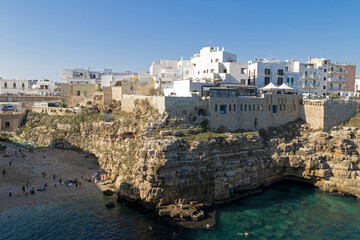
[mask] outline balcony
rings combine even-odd
[[[305,80],[320,80],[320,75],[315,76],[311,75],[313,76],[307,75],[301,75],[301,77]]]
[[[341,72],[339,69],[335,69],[333,70],[329,70],[329,74],[331,74],[336,75],[334,74],[339,75],[343,75],[347,74],[347,71],[344,69],[343,68]]]
[[[319,88],[320,87],[320,83],[316,84],[303,84],[302,87],[304,89],[312,89]]]
[[[332,78],[329,78],[328,82],[333,83],[346,83],[347,79],[345,78],[340,78],[342,79],[335,77],[337,78],[334,77],[330,77]]]

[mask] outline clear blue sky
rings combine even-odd
[[[214,46],[224,46],[226,50],[237,54],[239,61],[247,61],[254,58],[274,57],[283,60],[293,58],[300,60],[307,60],[308,56],[329,58],[337,61],[360,62],[360,1],[307,1],[277,1],[273,0],[255,1],[224,1],[214,0],[200,1],[190,0],[144,1],[130,0],[126,1],[96,0],[60,0],[56,1],[44,0],[0,0],[0,76],[7,78],[21,78],[30,79],[43,77],[59,81],[62,69],[80,67],[102,70],[104,67],[111,68],[115,71],[148,71],[153,60],[162,59],[178,59],[182,56],[188,58],[210,43]]]

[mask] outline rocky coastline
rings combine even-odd
[[[235,196],[250,193],[255,190],[287,178],[297,179],[308,182],[324,191],[360,197],[360,165],[359,158],[360,130],[355,127],[339,127],[326,132],[311,129],[305,124],[299,121],[290,123],[282,127],[256,132],[241,131],[234,133],[217,133],[206,131],[206,121],[200,119],[190,124],[183,119],[172,119],[166,114],[159,114],[145,102],[138,102],[134,114],[114,113],[112,121],[92,120],[91,115],[85,115],[68,117],[67,122],[62,119],[44,114],[31,115],[25,128],[19,135],[24,139],[58,148],[75,149],[91,153],[96,156],[102,169],[110,174],[120,200],[146,209],[165,219],[173,219],[181,221],[200,221],[206,219],[206,207],[213,206],[229,201]]]

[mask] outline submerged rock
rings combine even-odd
[[[104,190],[103,193],[105,196],[110,196],[114,194],[114,192],[112,190],[108,189],[106,190]]]
[[[115,207],[116,202],[115,201],[111,201],[111,202],[105,204],[105,205],[107,208],[111,208]]]

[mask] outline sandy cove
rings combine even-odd
[[[109,188],[109,185],[103,185],[103,183],[90,183],[83,181],[81,177],[90,179],[100,168],[96,158],[72,151],[48,148],[37,149],[32,152],[24,149],[25,158],[23,158],[19,152],[19,147],[8,143],[0,142],[0,144],[6,146],[6,151],[0,151],[0,211],[15,207],[27,205],[41,204],[49,202],[68,200],[76,200],[90,198],[94,196],[102,195],[102,191]],[[59,183],[60,178],[63,180],[69,179],[73,180],[76,178],[81,182],[81,186],[76,187],[75,184],[69,186]],[[36,191],[38,188],[44,186],[46,182],[48,186],[47,191],[43,192]],[[31,195],[29,190],[33,187],[35,190],[35,194]],[[9,188],[12,188],[12,196],[9,198]],[[6,169],[6,175],[2,174],[2,169]],[[22,191],[24,185],[27,196]],[[42,172],[46,172],[46,177],[42,176]],[[54,188],[55,183],[60,188]],[[14,152],[17,151],[17,158]],[[55,179],[52,178],[55,173]],[[26,188],[27,181],[29,184]]]

